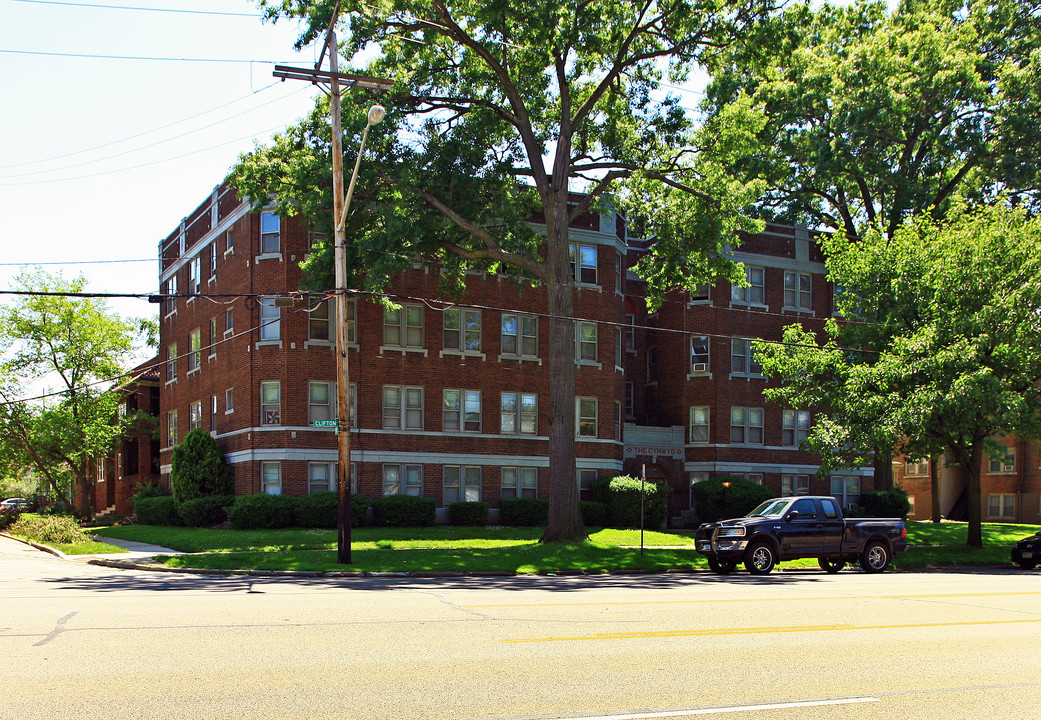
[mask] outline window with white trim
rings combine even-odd
[[[332,342],[335,338],[335,299],[325,299],[308,312],[308,340],[312,342]]]
[[[336,382],[313,381],[308,383],[308,421],[310,425],[317,421],[337,420],[336,394],[337,390]]]
[[[225,253],[231,253],[234,249],[234,233],[233,228],[228,228],[225,232]]]
[[[763,410],[759,408],[732,406],[731,412],[730,444],[763,445]]]
[[[212,358],[216,355],[218,338],[217,337],[217,318],[213,316],[210,320],[208,356]]]
[[[781,496],[809,495],[810,474],[782,474],[781,479]]]
[[[501,351],[503,355],[522,357],[538,357],[538,325],[537,318],[529,315],[503,314],[501,318]]]
[[[626,418],[635,418],[634,395],[634,383],[631,381],[626,381],[624,386],[625,398],[624,396],[625,406],[625,414]]]
[[[212,433],[216,433],[217,426],[218,399],[217,395],[211,395],[210,402],[210,414],[209,429]]]
[[[599,474],[596,469],[577,469],[577,482],[579,490],[580,501],[585,501],[592,500],[592,485],[598,479]]]
[[[690,374],[699,374],[708,373],[710,366],[710,341],[708,336],[691,336]]]
[[[745,265],[745,271],[747,286],[732,284],[731,289],[731,304],[761,305],[765,304],[765,268]]]
[[[193,430],[200,429],[202,424],[202,406],[201,401],[194,401],[189,404],[189,431]]]
[[[1001,455],[989,457],[989,473],[994,474],[1007,474],[1015,472],[1016,464],[1016,452],[1014,448],[1005,448],[1005,453]]]
[[[614,265],[615,279],[615,292],[621,294],[623,291],[623,285],[622,283],[624,270],[623,269],[623,258],[621,254],[615,252],[615,261]]]
[[[693,304],[708,304],[711,300],[711,283],[702,283],[695,290],[690,293],[690,302]]]
[[[309,494],[332,491],[337,489],[337,478],[336,473],[337,463],[331,462],[308,462],[308,490]]]
[[[280,239],[280,218],[278,214],[272,211],[263,211],[261,215],[260,254],[277,253],[281,252]]]
[[[196,328],[190,331],[189,336],[188,371],[190,373],[200,370],[201,364],[201,332],[200,328]]]
[[[443,349],[461,352],[481,352],[481,310],[450,308],[443,311]]]
[[[576,356],[578,361],[594,363],[597,362],[597,323],[578,322],[576,325]]]
[[[167,412],[167,447],[173,447],[177,445],[178,441],[178,410],[173,410]]]
[[[218,249],[216,239],[211,243],[209,255],[210,257],[209,267],[211,280],[215,278],[216,274],[217,261]]]
[[[281,308],[276,306],[274,298],[260,298],[259,303],[259,308],[260,324],[259,333],[261,341],[271,341],[280,339],[280,326]]]
[[[581,243],[569,243],[569,254],[571,275],[579,284],[597,284],[597,250],[596,245]],[[576,272],[576,262],[577,264],[577,275]]]
[[[280,381],[265,381],[260,383],[261,407],[261,425],[281,425],[281,404]]]
[[[580,437],[598,437],[598,398],[592,397],[578,397],[576,400],[576,434]]]
[[[861,491],[861,483],[862,479],[858,476],[832,476],[830,479],[830,493],[840,504],[844,508],[854,508],[859,506]]]
[[[281,482],[281,463],[276,461],[266,461],[261,463],[262,491],[264,494],[275,495],[280,495],[282,491]]]
[[[810,274],[791,271],[784,271],[784,287],[783,302],[785,309],[793,309],[801,311],[812,311],[812,278]]]
[[[233,388],[227,388],[225,394],[225,403],[226,407],[225,414],[230,414],[234,412],[234,392]]]
[[[444,469],[443,482],[443,497],[444,507],[454,502],[480,502],[482,495],[482,469],[478,466],[463,466],[445,465]]]
[[[424,314],[422,305],[403,305],[398,308],[384,307],[384,326],[383,345],[387,347],[402,348],[422,348],[424,344]]]
[[[808,437],[810,432],[811,419],[811,415],[809,411],[785,409],[782,413],[782,445],[787,446],[798,446],[800,442]]]
[[[905,475],[910,476],[923,476],[929,474],[929,460],[916,461],[905,460]]]
[[[383,390],[383,429],[423,430],[424,405],[423,396],[425,390],[421,387],[413,387],[390,385],[384,385]]]
[[[627,314],[626,317],[625,342],[625,348],[627,352],[635,352],[635,315],[631,314]]]
[[[501,474],[501,487],[500,498],[537,497],[537,468],[529,467],[503,467]]]
[[[623,334],[622,329],[616,327],[614,330],[615,345],[614,343],[614,360],[616,368],[623,368]]]
[[[443,430],[447,432],[480,432],[482,427],[481,416],[482,405],[481,392],[475,390],[443,389]]]
[[[176,306],[178,289],[177,276],[175,272],[167,281],[167,293],[169,297],[166,304],[166,314],[168,315],[176,312]]]
[[[621,402],[615,400],[614,405],[614,430],[615,428],[614,438],[616,441],[621,442],[623,438],[623,428]]]
[[[707,444],[710,440],[709,428],[710,410],[710,406],[692,406],[690,410],[690,442],[693,444]]]
[[[226,336],[234,332],[233,308],[228,308],[225,313],[225,334]]]
[[[987,499],[987,514],[989,518],[1010,519],[1015,519],[1015,494],[988,494]]]
[[[177,367],[178,349],[176,343],[171,343],[167,349],[166,378],[167,382],[171,382],[177,379]]]
[[[190,260],[189,264],[188,293],[191,295],[198,295],[200,291],[201,259],[198,255]]]
[[[382,469],[382,492],[383,496],[394,495],[422,496],[423,465],[414,464],[383,464]]]
[[[537,395],[532,393],[506,392],[501,394],[500,431],[505,434],[537,434]]]
[[[733,375],[755,376],[762,377],[762,368],[755,358],[754,344],[755,340],[743,338],[732,338],[731,369]]]

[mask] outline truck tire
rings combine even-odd
[[[860,565],[865,572],[872,573],[879,573],[885,570],[889,566],[890,560],[890,552],[888,547],[883,543],[876,540],[868,543],[865,547],[860,557]]]
[[[745,566],[749,573],[756,575],[765,575],[771,572],[776,563],[777,559],[775,548],[769,542],[761,541],[757,541],[752,544],[746,552],[744,560]]]
[[[821,557],[823,558],[818,558],[818,561],[820,568],[830,574],[838,573],[845,565],[846,561],[842,559],[834,559]]]
[[[708,561],[709,568],[715,573],[721,575],[729,575],[736,567],[736,561],[720,561],[713,558],[709,558]]]
[[[1031,570],[1035,568],[1037,564],[1037,562],[1033,560],[1021,560],[1018,564],[1021,569],[1027,570]]]

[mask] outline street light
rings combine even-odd
[[[339,233],[344,228],[348,211],[350,206],[364,148],[368,133],[371,126],[379,123],[384,119],[386,112],[384,107],[378,104],[370,107],[367,117],[367,122],[364,128],[359,150],[347,192],[343,208],[336,229]]]

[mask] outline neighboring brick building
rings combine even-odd
[[[576,258],[576,422],[578,482],[583,489],[598,475],[624,472],[666,479],[673,489],[669,507],[674,515],[690,507],[690,482],[720,475],[744,475],[780,492],[834,494],[852,505],[871,484],[870,467],[817,481],[817,459],[796,449],[813,415],[764,403],[760,393],[767,383],[751,358],[750,339],[780,339],[783,326],[798,319],[818,326],[831,315],[832,299],[819,249],[806,230],[774,225],[742,241],[734,257],[746,264],[750,288],[719,282],[693,298],[673,296],[653,315],[645,311],[643,283],[626,270],[648,246],[626,236],[624,220],[613,215],[581,217],[570,231]],[[231,465],[237,493],[277,492],[299,494],[335,488],[336,444],[332,429],[314,427],[312,421],[335,418],[334,322],[326,299],[296,294],[310,240],[304,222],[253,210],[222,185],[160,245],[162,292],[180,297],[166,301],[161,312],[162,408],[162,473],[168,483],[172,447],[194,426],[212,431]],[[465,297],[454,304],[436,300],[438,271],[429,267],[402,272],[387,292],[404,305],[398,312],[361,298],[352,303],[350,365],[353,403],[352,478],[357,490],[374,498],[390,491],[426,495],[444,505],[457,499],[482,499],[495,509],[501,496],[548,496],[548,386],[546,302],[544,292],[498,276],[474,275]]]

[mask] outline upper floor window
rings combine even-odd
[[[234,249],[234,232],[233,228],[228,228],[225,232],[225,253],[231,253]]]
[[[787,271],[784,274],[784,307],[804,311],[812,311],[812,278],[810,274]]]
[[[280,218],[277,213],[270,211],[263,211],[261,215],[260,253],[263,254],[280,252]]]
[[[449,308],[443,312],[443,342],[445,350],[456,350],[462,352],[481,352],[481,311],[457,308]]]
[[[201,429],[202,424],[202,406],[201,401],[192,401],[189,406],[189,430]]]
[[[209,268],[211,281],[216,275],[218,249],[216,239],[210,244],[209,263]]]
[[[189,332],[188,372],[190,373],[199,370],[201,365],[201,331],[198,327]]]
[[[702,304],[710,302],[711,284],[709,283],[702,283],[690,294],[690,302],[695,303]]]
[[[624,387],[624,409],[626,418],[635,418],[634,390],[634,383],[631,381],[626,381]]]
[[[576,325],[576,356],[579,361],[592,362],[597,362],[597,323],[578,322]]]
[[[704,444],[709,442],[710,438],[709,430],[710,406],[692,406],[690,412],[690,442],[693,444]]]
[[[336,337],[336,298],[330,298],[321,302],[308,313],[308,339],[312,342],[333,342]],[[349,299],[347,305],[348,316],[347,323],[348,343],[355,343],[356,315],[356,303],[355,299]]]
[[[616,253],[614,266],[615,276],[615,292],[621,294],[623,291],[623,276],[624,272],[623,261],[623,255]]]
[[[267,381],[260,383],[261,405],[261,425],[281,425],[281,402],[280,381]]]
[[[277,340],[280,338],[280,324],[281,308],[277,307],[273,298],[261,298],[259,301],[260,313],[260,341]]]
[[[502,353],[506,355],[512,355],[524,357],[538,357],[538,327],[537,320],[534,316],[509,314],[502,314]]]
[[[710,354],[710,342],[708,336],[692,336],[691,341],[690,373],[693,374],[705,373],[709,370]]]
[[[168,383],[176,379],[177,375],[177,363],[178,351],[176,342],[168,345],[167,352],[166,379]]]
[[[753,346],[754,340],[742,338],[732,338],[732,361],[731,370],[733,374],[760,376],[762,375],[762,367],[756,360]]]
[[[1016,454],[1015,449],[1010,448],[1006,448],[1004,455],[993,456],[989,458],[989,472],[997,474],[1015,472],[1016,458]]]
[[[635,315],[627,314],[626,319],[625,346],[626,351],[635,352]]]
[[[383,429],[410,429],[419,430],[423,429],[423,388],[386,385],[383,389]]]
[[[580,243],[569,243],[570,266],[572,277],[581,284],[597,284],[597,250],[596,245]]]
[[[201,259],[198,255],[189,262],[188,294],[197,295],[200,291]]]
[[[177,445],[178,441],[178,410],[172,410],[167,413],[167,447],[173,447]]]
[[[537,396],[533,393],[501,393],[501,422],[500,427],[502,433],[537,434]]]
[[[308,421],[313,424],[316,420],[337,420],[336,391],[336,384],[331,382],[310,382],[308,388]]]
[[[580,397],[576,399],[576,413],[577,435],[581,437],[598,437],[598,398],[592,397]]]
[[[753,408],[734,406],[731,410],[731,424],[730,443],[735,444],[752,444],[759,445],[763,444],[763,410],[759,408]]]
[[[783,410],[782,417],[782,445],[789,446],[798,446],[800,442],[809,436],[811,420],[811,416],[810,411]]]
[[[480,391],[472,390],[444,389],[443,394],[443,429],[447,432],[481,432],[481,411],[482,407]]]
[[[384,308],[384,345],[394,347],[423,348],[424,340],[423,305],[404,305],[398,308]]]
[[[234,331],[233,308],[228,308],[225,313],[225,335],[232,334]]]
[[[732,284],[731,297],[732,304],[754,304],[761,305],[765,304],[765,268],[745,265],[746,286]]]
[[[166,314],[173,314],[176,310],[176,297],[178,290],[177,275],[173,273],[167,281],[167,295],[169,296],[167,301],[165,310]]]

